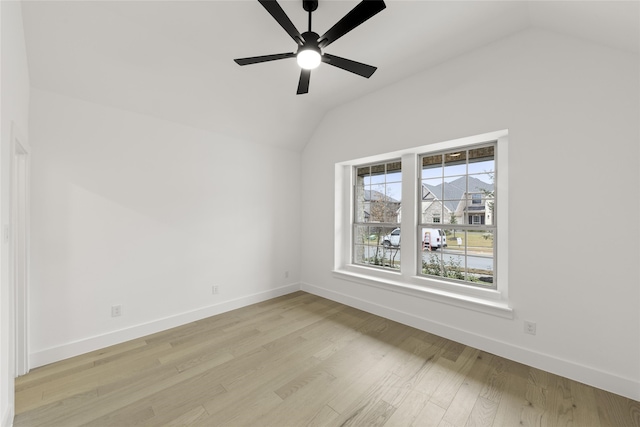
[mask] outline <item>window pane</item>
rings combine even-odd
[[[373,190],[371,193],[372,197],[369,206],[369,222],[388,222],[397,223],[398,211],[401,202],[392,198],[388,197],[384,194],[378,191]]]
[[[463,199],[467,189],[467,176],[462,176],[460,177],[453,177],[445,178],[445,182],[443,184],[443,199]]]
[[[379,165],[374,165],[370,166],[371,172],[371,183],[374,184],[383,184],[385,181],[385,166],[386,165],[383,164]]]
[[[446,234],[443,230],[439,228],[440,224],[436,223],[432,228],[422,227],[420,230],[420,239],[422,247],[422,250],[433,251],[447,247],[447,239]]]
[[[383,174],[379,174],[377,175],[371,175],[371,185],[384,185],[385,181],[385,175]]]
[[[467,245],[467,266],[468,280],[477,283],[491,286],[493,282],[494,268],[494,234],[492,230],[488,229],[474,231],[468,231],[467,236],[468,240]]]
[[[386,183],[395,182],[401,182],[402,178],[401,167],[401,161],[395,161],[397,162],[387,163],[386,168]]]
[[[452,279],[465,280],[465,252],[464,248],[465,236],[465,231],[461,230],[447,230],[443,232],[444,236],[443,238],[446,243],[446,247],[441,248],[429,251],[429,248],[425,246],[425,250],[422,257],[422,273],[425,274],[439,276]]]
[[[468,187],[469,191],[477,191],[481,189],[488,190],[492,191],[494,186],[494,172],[488,173],[470,174],[468,178]]]
[[[464,224],[463,220],[465,215],[467,205],[466,200],[455,199],[457,200],[443,200],[442,203],[444,211],[443,212],[443,216],[448,224],[452,223],[457,224]]]
[[[468,240],[467,247],[468,251],[473,252],[480,253],[484,255],[493,253],[494,240],[493,231],[489,229],[485,229],[483,230],[471,230],[467,232]]]
[[[456,212],[446,209],[444,213],[443,212],[442,223],[445,224],[457,224],[461,223],[461,220],[462,216],[458,216]]]
[[[422,262],[422,273],[429,275],[438,276],[451,279],[464,280],[466,276],[464,262],[464,255],[460,254],[453,254],[439,251],[433,252],[435,251],[427,252],[429,251],[423,253]]]
[[[396,203],[400,201],[402,196],[401,192],[402,190],[402,186],[400,182],[388,182],[385,187],[385,194],[388,200],[388,201]]]
[[[422,177],[423,179],[439,177],[443,176],[442,161],[442,155],[434,155],[432,156],[424,156],[422,159]]]
[[[442,191],[443,193],[443,182],[442,178],[438,178],[434,179],[422,179],[422,187],[423,199],[429,198],[430,196],[439,199],[443,199]]]
[[[495,150],[493,145],[489,146],[471,149],[469,151],[469,164],[474,163],[493,160],[494,158],[494,154]]]
[[[367,246],[370,244],[369,239],[370,232],[369,227],[365,226],[354,226],[353,237],[354,244],[353,255],[353,263],[365,263],[365,255],[367,252]]]
[[[384,164],[378,164],[376,165],[371,165],[370,167],[372,176],[373,175],[380,175],[384,174],[386,169]]]
[[[360,223],[368,221],[368,191],[369,186],[363,185],[364,179],[358,176],[356,180],[358,183],[356,184],[354,198],[354,216],[355,222],[360,222]]]
[[[402,180],[402,173],[400,172],[393,172],[386,175],[386,182],[389,183],[400,183]]]
[[[424,223],[431,223],[433,222],[432,218],[435,216],[443,217],[447,213],[443,209],[443,205],[441,201],[435,200],[433,201],[427,201],[422,203],[421,212],[421,217],[422,215],[421,222]]]
[[[390,162],[386,164],[386,170],[387,174],[392,174],[390,173],[401,171],[401,161],[399,160],[397,161]]]
[[[388,183],[385,188],[384,209],[384,222],[391,223],[397,223],[401,201],[401,192],[402,190],[401,183]]]
[[[354,234],[353,238],[355,243],[361,245],[367,245],[371,243],[369,237],[371,234],[370,228],[367,226],[354,226]]]
[[[466,245],[466,231],[458,229],[446,229],[447,239],[447,246],[448,250],[453,251],[461,251],[464,253]]]
[[[474,176],[480,180],[491,185],[494,183],[495,164],[494,153],[494,149],[493,145],[488,147],[485,147],[469,150],[469,158],[468,173]],[[470,182],[470,189],[473,190],[472,186]]]
[[[425,179],[442,178],[443,174],[443,169],[440,165],[436,167],[430,168],[422,170],[421,178]]]
[[[444,176],[450,176],[463,175],[467,173],[466,164],[466,151],[456,151],[458,152],[448,153],[444,155]]]
[[[360,167],[356,169],[356,181],[362,185],[370,185],[371,183],[370,171],[370,167],[366,166],[368,167]]]
[[[366,166],[364,167],[358,167],[356,171],[356,175],[359,177],[363,177],[367,175],[370,175],[370,167]]]
[[[354,226],[354,253],[353,262],[357,264],[362,264],[382,267],[386,268],[399,269],[400,265],[400,244],[399,229],[390,227],[372,226]]]
[[[422,259],[422,273],[424,274],[436,276],[443,276],[444,268],[442,256],[441,252],[428,252],[423,252]]]
[[[483,173],[491,173],[494,171],[495,163],[493,159],[488,161],[484,161],[473,163],[469,163],[468,168],[468,174]]]
[[[478,285],[492,287],[494,282],[493,257],[481,257],[471,255],[467,257],[468,268],[467,266],[467,281],[472,282]]]

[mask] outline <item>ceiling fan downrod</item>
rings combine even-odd
[[[318,6],[318,0],[302,0],[303,5],[303,9],[308,12],[308,31],[311,32],[312,30],[312,12],[316,10]]]

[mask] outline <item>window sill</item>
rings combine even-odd
[[[455,288],[453,287],[467,288],[464,286],[447,283],[416,276],[407,278],[395,272],[379,271],[365,267],[350,265],[346,268],[334,270],[332,275],[336,278],[411,296],[425,299],[487,314],[509,319],[513,319],[513,309],[504,301],[500,299],[500,292],[493,290],[469,288],[464,294],[445,289],[446,287]]]

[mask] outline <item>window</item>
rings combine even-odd
[[[469,218],[469,223],[477,225],[480,224],[484,224],[484,215],[470,215]]]
[[[512,318],[512,312],[508,305],[507,283],[508,273],[508,228],[507,131],[500,131],[342,162],[336,164],[335,235],[335,274],[338,278],[376,287],[387,287],[395,291]]]
[[[355,177],[353,237],[353,264],[369,265],[387,269],[399,269],[400,264],[399,259],[400,236],[399,221],[402,187],[402,172],[400,159],[387,162],[353,167]]]
[[[420,257],[420,274],[431,276],[439,276],[448,280],[459,281],[472,285],[493,287],[495,272],[495,247],[494,243],[495,225],[485,223],[484,211],[493,209],[496,198],[494,180],[496,172],[495,161],[495,143],[488,144],[434,154],[430,153],[420,156],[421,174],[421,185],[434,195],[434,200],[420,200],[422,212],[431,209],[433,204],[437,203],[436,209],[442,211],[438,216],[450,219],[446,224],[439,221],[423,222],[419,224],[418,229],[423,230],[436,224],[442,227],[445,235],[441,244],[431,245],[432,250]],[[455,239],[456,245],[448,245],[446,238]]]

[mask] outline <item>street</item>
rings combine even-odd
[[[470,252],[467,256],[467,268],[481,270],[493,271],[493,256],[475,252]],[[378,248],[374,246],[369,246],[365,248],[365,256],[368,258],[375,256],[377,249],[379,255],[383,255],[386,260],[395,264],[400,264],[400,248],[391,247],[389,248]],[[461,267],[464,267],[464,251],[446,248],[442,253],[444,264],[456,263],[459,259]],[[422,259],[428,262],[432,254],[440,257],[441,250],[430,252],[424,250]]]

